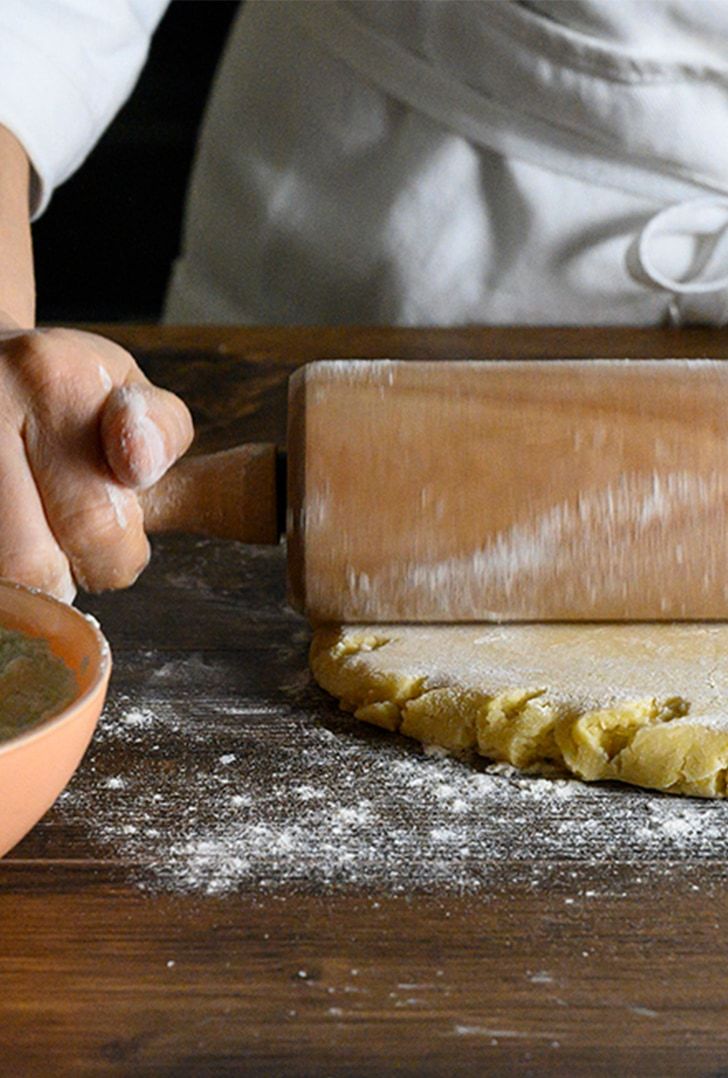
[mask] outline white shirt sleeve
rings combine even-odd
[[[0,120],[22,143],[32,163],[34,173],[31,194],[31,212],[36,218],[46,207],[54,189],[80,165],[130,93],[145,61],[151,37],[170,0],[0,0]]]

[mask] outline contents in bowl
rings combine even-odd
[[[60,712],[76,695],[77,687],[74,675],[68,666],[52,652],[47,642],[0,626],[0,742],[15,735]]]

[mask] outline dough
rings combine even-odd
[[[728,623],[572,625],[365,626],[323,627],[314,632],[310,660],[315,679],[359,719],[455,752],[473,752],[533,772],[565,771],[583,780],[616,780],[669,792],[707,797],[726,797],[728,769]]]

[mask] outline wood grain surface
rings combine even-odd
[[[537,799],[517,820],[483,818],[482,837],[468,852],[470,877],[483,883],[474,893],[460,894],[443,879],[422,888],[418,851],[428,823],[423,801],[409,803],[411,877],[363,884],[309,877],[241,881],[220,895],[166,885],[152,856],[159,843],[104,840],[111,777],[134,773],[140,805],[173,782],[182,815],[186,786],[207,755],[238,754],[240,782],[286,789],[279,762],[324,729],[331,745],[347,744],[377,774],[432,763],[376,731],[362,732],[305,680],[307,634],[302,621],[285,607],[282,554],[165,536],[147,573],[128,593],[83,599],[111,640],[116,664],[105,720],[68,794],[0,865],[0,1073],[4,1075],[616,1075],[728,1075],[728,806],[704,803],[696,809],[706,836],[683,846],[660,838],[637,841],[652,795],[599,788],[546,812]],[[243,440],[283,441],[286,375],[305,359],[348,355],[434,358],[571,355],[727,356],[727,333],[608,330],[177,330],[107,327],[108,334],[134,348],[152,378],[185,396],[199,425],[198,449],[218,450]],[[126,741],[110,735],[131,708],[175,717]],[[596,826],[581,846],[558,838],[564,828],[586,826],[593,808]],[[138,828],[142,814],[127,797],[129,817],[118,824]],[[284,686],[297,679],[301,690],[293,703]],[[302,755],[296,783],[313,767]]]

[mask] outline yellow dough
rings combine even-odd
[[[583,780],[616,780],[664,791],[706,797],[726,797],[728,765],[728,624],[385,626],[324,627],[316,630],[311,647],[311,665],[316,681],[359,719],[455,752],[474,752],[532,772],[565,771]]]

